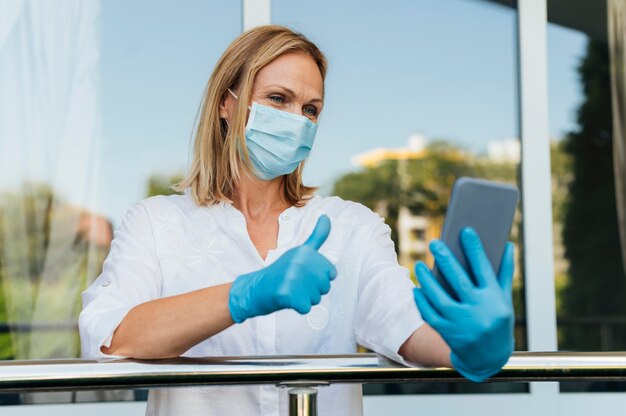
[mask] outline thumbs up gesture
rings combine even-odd
[[[313,305],[318,304],[321,300],[321,296],[329,292],[331,287],[331,282],[336,276],[337,272],[333,264],[318,251],[329,235],[331,226],[329,217],[323,214],[319,219],[312,233],[303,245],[290,249],[269,266],[254,272],[238,276],[233,282],[229,296],[229,309],[234,322],[240,323],[249,318],[268,314],[283,309],[291,308],[302,314],[308,313]]]

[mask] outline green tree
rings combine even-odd
[[[416,214],[428,217],[435,224],[441,224],[446,211],[451,189],[456,179],[463,176],[477,177],[515,184],[518,177],[519,164],[515,163],[495,161],[484,156],[478,156],[463,150],[446,141],[440,140],[429,143],[421,157],[402,160],[385,160],[377,165],[344,175],[336,181],[332,193],[345,199],[362,203],[385,216],[385,220],[392,230],[392,238],[398,251],[397,221],[400,207],[406,207]],[[516,279],[514,290],[515,314],[520,318],[524,318],[523,285],[522,279]],[[525,331],[521,327],[517,333],[518,348],[525,348]],[[520,216],[518,215],[512,234],[512,239],[519,243]],[[516,269],[521,276],[521,262]]]
[[[359,202],[378,212],[385,211],[386,221],[392,230],[392,238],[397,248],[398,246],[398,240],[396,226],[398,214],[398,210],[403,201],[403,195],[400,182],[398,170],[398,162],[393,160],[384,161],[377,166],[346,174],[337,180],[333,187],[332,194],[336,195],[344,199]]]
[[[359,202],[380,213],[384,213],[386,221],[392,230],[392,238],[398,248],[396,229],[399,207],[405,206],[415,213],[440,220],[445,213],[452,186],[455,180],[462,176],[472,176],[514,183],[517,177],[517,164],[495,162],[483,157],[478,157],[457,147],[447,141],[439,140],[430,143],[422,157],[403,160],[385,160],[373,167],[367,167],[356,172],[349,173],[339,178],[335,183],[332,193],[345,199]]]
[[[66,324],[75,322],[81,309],[81,293],[100,272],[102,262],[108,251],[107,236],[104,243],[92,234],[94,222],[111,225],[106,220],[65,202],[48,185],[27,183],[21,186],[19,192],[0,192],[0,323],[25,324],[33,323],[45,325]],[[64,358],[77,356],[79,351],[78,331],[71,330],[53,331],[13,332],[0,334],[0,359],[25,358]],[[110,237],[110,228],[105,234]]]
[[[456,179],[463,176],[476,176],[476,161],[473,155],[464,153],[459,149],[444,141],[435,141],[426,148],[427,154],[424,158],[409,159],[406,163],[406,175],[402,203],[416,213],[421,213],[433,218],[442,217],[445,213],[453,184]]]
[[[618,231],[614,186],[612,151],[612,126],[608,46],[605,42],[592,40],[588,44],[586,54],[578,69],[585,98],[578,111],[578,129],[570,133],[565,140],[566,151],[572,156],[573,178],[569,186],[569,197],[564,209],[563,239],[565,246],[565,255],[569,262],[569,279],[563,293],[563,318],[588,318],[626,317],[626,281],[622,267]],[[612,345],[602,345],[600,329],[578,326],[563,327],[560,348],[595,351],[601,348],[626,348],[626,329],[622,326],[612,332]]]

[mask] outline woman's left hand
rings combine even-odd
[[[415,266],[415,272],[422,288],[414,288],[415,301],[423,317],[442,337],[451,349],[450,359],[455,369],[468,379],[479,382],[497,373],[508,360],[514,348],[514,315],[511,296],[514,267],[513,251],[515,246],[510,242],[506,245],[497,278],[477,234],[472,228],[464,228],[460,234],[461,244],[476,282],[476,285],[445,244],[438,240],[431,242],[430,247],[438,267],[442,274],[456,293],[459,300],[453,299],[442,287],[424,263],[418,262]]]

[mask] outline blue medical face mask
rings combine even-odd
[[[292,173],[298,166],[300,162],[308,157],[313,144],[318,125],[306,117],[276,109],[253,102],[245,129],[246,144],[249,156],[257,177],[264,180],[270,180],[280,176]],[[229,89],[234,98],[239,98]]]

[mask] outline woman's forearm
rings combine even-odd
[[[405,342],[400,348],[399,353],[405,360],[427,366],[440,367],[447,367],[452,368],[452,364],[450,360],[450,348],[437,332],[429,325],[425,323],[416,330]]]
[[[138,305],[131,309],[115,331],[110,346],[101,348],[103,353],[138,358],[166,358],[179,356],[193,346],[206,339],[224,330],[234,324],[228,306],[228,300],[231,283],[205,288],[179,295],[157,299]]]

